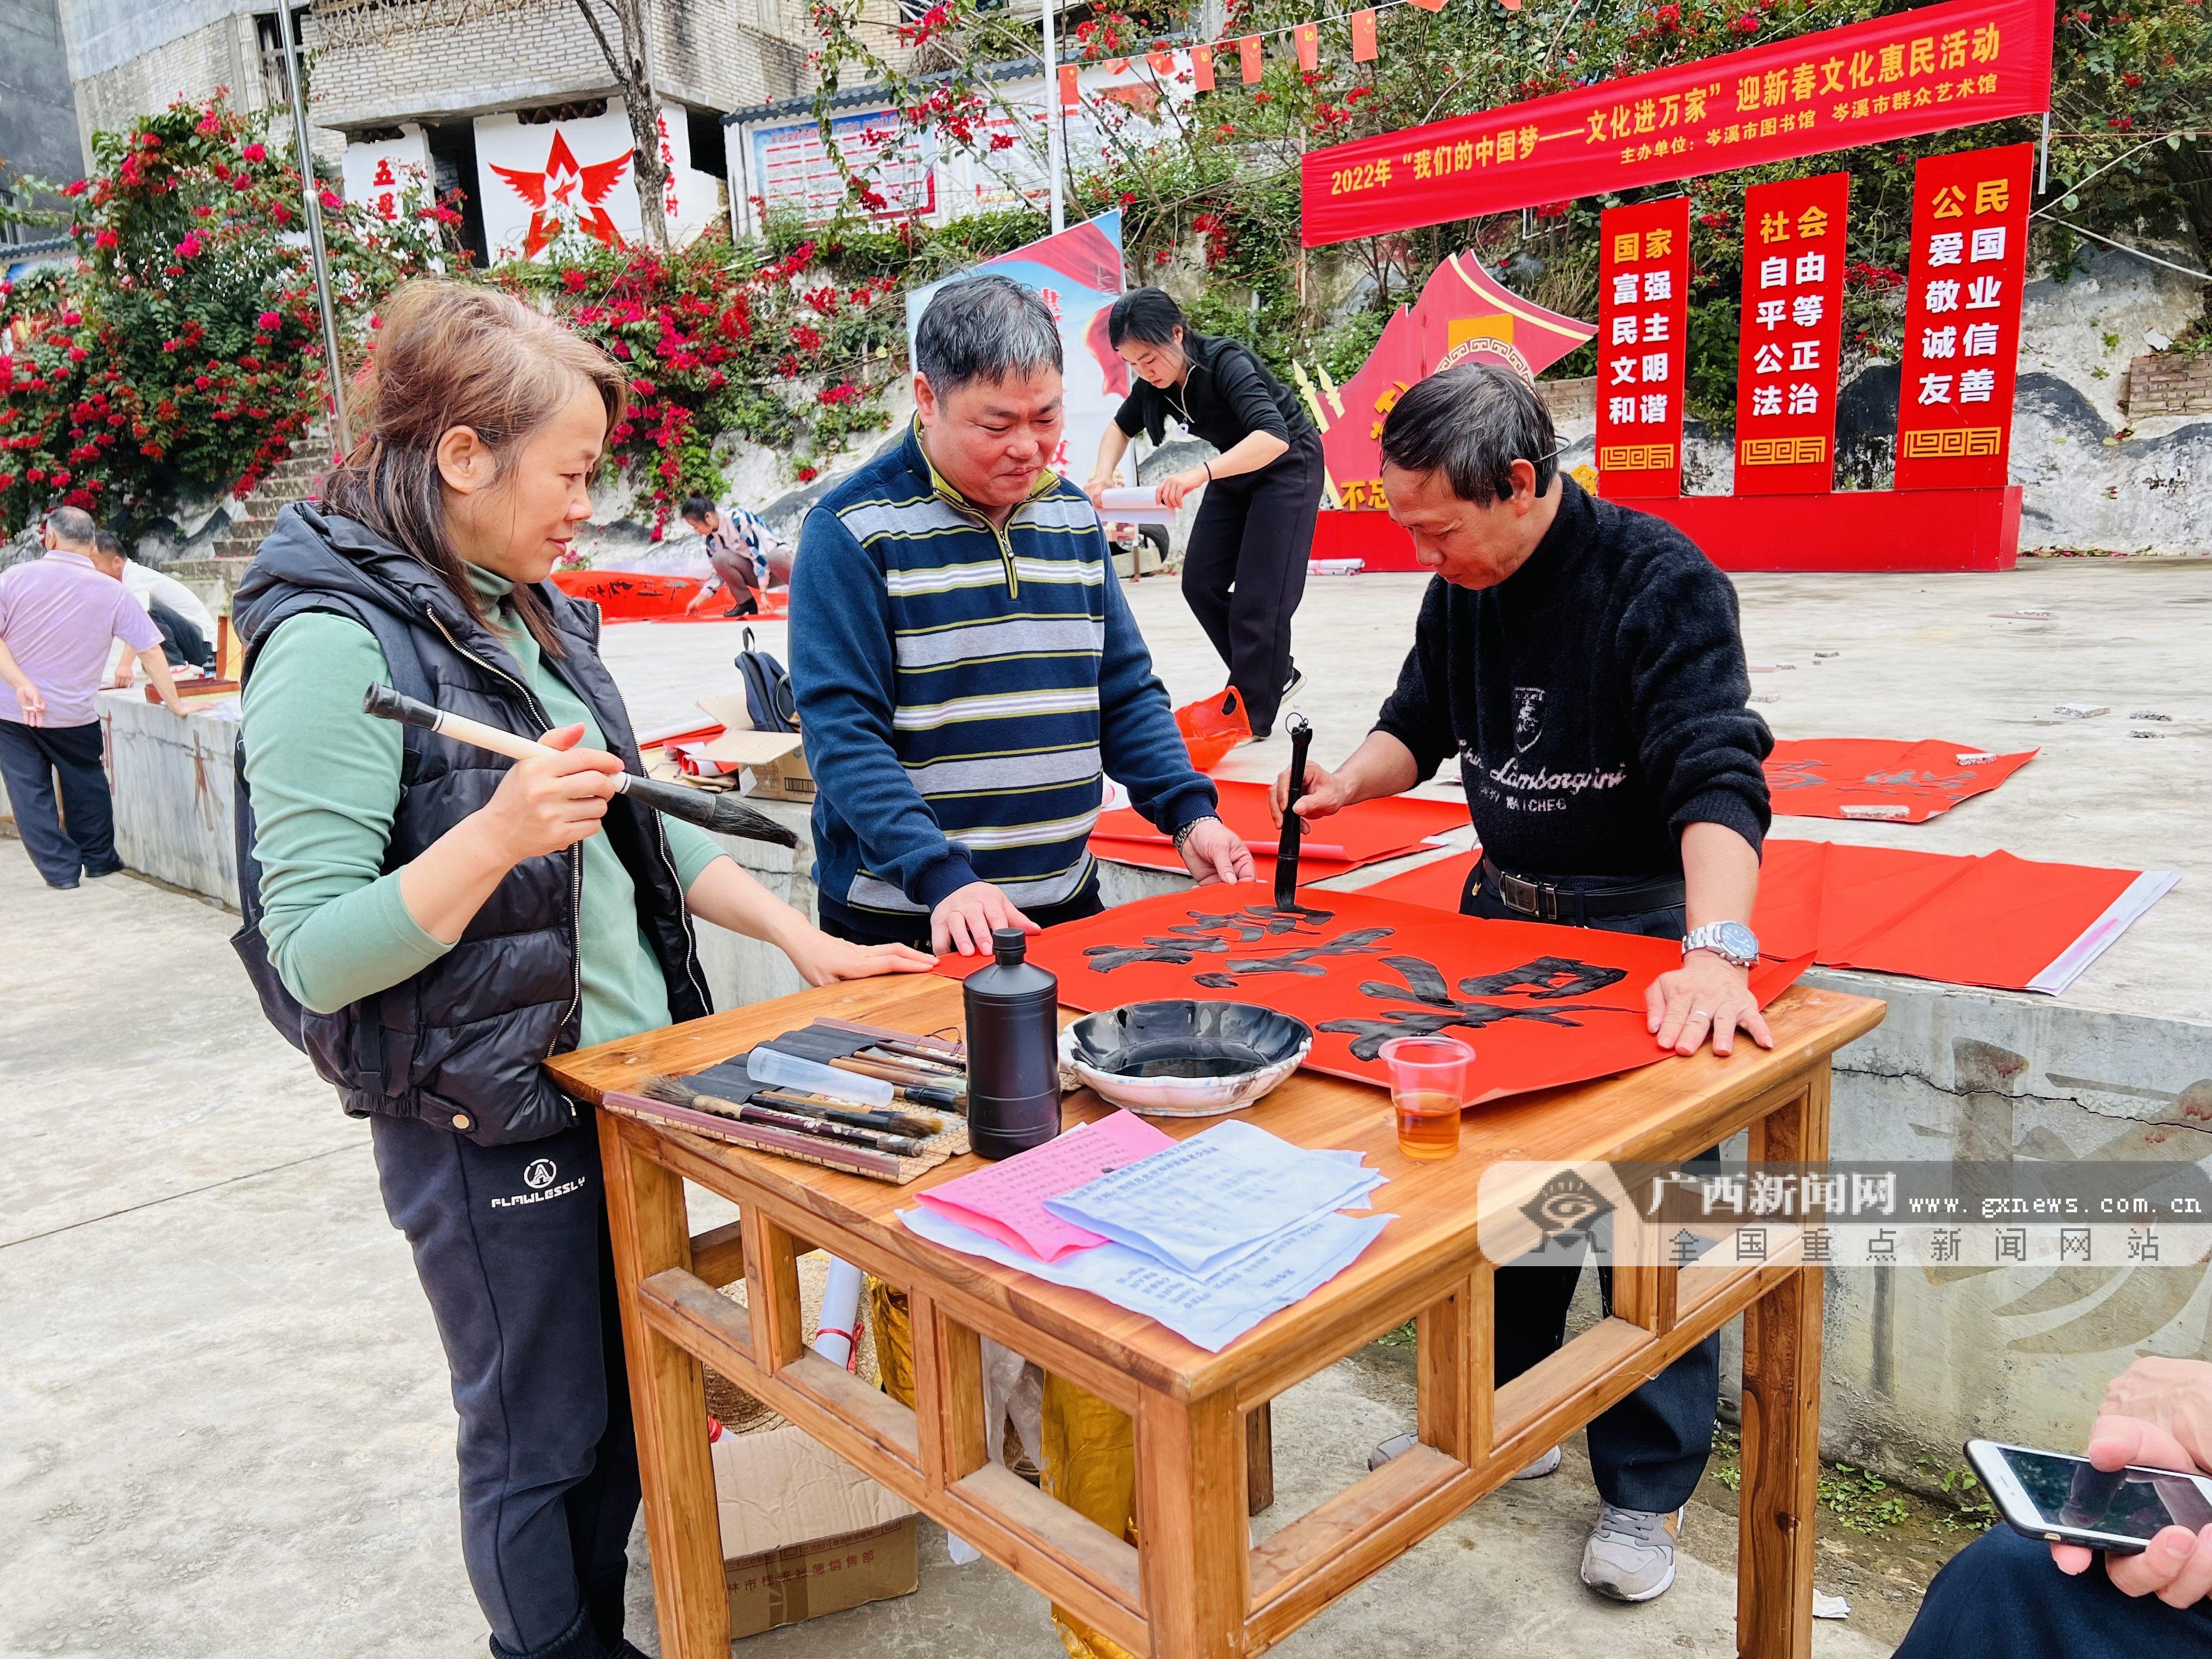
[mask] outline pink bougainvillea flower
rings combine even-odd
[[[266,159],[265,146],[255,142],[243,147],[240,153],[243,159],[251,163],[259,163]]]
[[[280,313],[273,310],[265,310],[257,315],[256,326],[261,331],[272,332],[280,327],[283,320]]]

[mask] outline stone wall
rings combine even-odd
[[[386,125],[405,118],[471,114],[612,94],[616,84],[599,47],[571,0],[482,0],[459,5],[417,0],[399,5],[324,4],[311,19],[307,37],[318,50],[313,81],[315,119],[343,130]],[[798,93],[804,69],[803,11],[794,0],[683,0],[650,8],[653,82],[664,99],[719,112]]]

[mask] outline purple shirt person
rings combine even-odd
[[[0,572],[0,772],[25,849],[49,885],[75,889],[81,875],[102,876],[122,869],[114,848],[112,813],[94,698],[105,674],[112,640],[120,637],[140,658],[163,702],[173,713],[183,714],[161,646],[160,632],[119,580],[101,573],[93,562],[96,527],[87,513],[64,507],[48,514],[44,530],[45,557]]]

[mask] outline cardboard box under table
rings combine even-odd
[[[917,1585],[915,1531],[911,1506],[864,1477],[799,1429],[786,1424],[744,1434],[725,1432],[711,1452],[732,1638],[914,1591]]]
[[[1418,1165],[1401,1157],[1386,1097],[1371,1086],[1302,1072],[1243,1115],[1299,1146],[1357,1149],[1389,1176],[1382,1206],[1398,1217],[1349,1269],[1215,1354],[1089,1295],[924,1243],[896,1221],[916,1192],[599,1114],[609,1211],[635,1412],[661,1644],[665,1659],[725,1659],[731,1620],[702,1404],[702,1360],[1107,1637],[1154,1659],[1227,1659],[1263,1651],[1738,1315],[1745,1318],[1738,1647],[1754,1659],[1803,1659],[1810,1654],[1822,1279],[1790,1231],[1765,1260],[1729,1266],[1622,1266],[1614,1274],[1613,1314],[1509,1385],[1492,1386],[1492,1273],[1477,1229],[1509,1218],[1532,1194],[1480,1190],[1485,1169],[1507,1161],[1684,1160],[1747,1128],[1754,1160],[1822,1160],[1827,1152],[1830,1055],[1881,1021],[1881,1003],[1797,984],[1767,1007],[1774,1048],[1669,1060],[1589,1085],[1508,1097],[1468,1111],[1457,1158]],[[1247,1545],[1247,1418],[1266,1402],[1409,1319],[1418,1319],[1419,1445],[1250,1547]],[[985,1442],[980,1340],[987,1335],[1119,1408],[1134,1421],[1139,1544],[1110,1534],[989,1460]],[[558,1057],[548,1064],[565,1088],[592,1103],[653,1073],[690,1072],[825,1014],[922,1034],[957,1029],[961,988],[927,975],[831,986]],[[913,1317],[916,1404],[911,1410],[805,1348],[795,1261],[820,1247],[905,1291]],[[736,1202],[740,1221],[693,1238],[684,1212],[685,1179]],[[1083,1091],[1067,1097],[1067,1121],[1104,1115],[1103,1104]],[[963,1157],[921,1177],[931,1184],[977,1167]],[[711,1288],[744,1275],[744,1308]],[[1169,1121],[1170,1134],[1194,1133],[1206,1121]]]

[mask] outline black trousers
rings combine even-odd
[[[930,918],[925,914],[903,925],[899,919],[854,911],[824,896],[817,899],[820,927],[833,938],[865,945],[902,944],[926,952],[933,949]],[[1057,905],[1024,909],[1024,913],[1043,927],[1098,915],[1103,909],[1095,876],[1075,897]]]
[[[1586,1433],[1595,1483],[1604,1501],[1637,1510],[1665,1513],[1680,1507],[1693,1492],[1710,1457],[1717,1407],[1720,1343],[1717,1333],[1591,1422]],[[1505,1265],[1495,1276],[1494,1381],[1501,1386],[1559,1350],[1583,1265]],[[1589,927],[1606,931],[1680,939],[1685,931],[1685,910],[1675,908],[1591,920]],[[1478,872],[1461,907],[1464,914],[1495,919],[1517,919]],[[1630,884],[1561,880],[1559,885],[1594,891]],[[1600,1267],[1601,1291],[1607,1313],[1612,1313],[1611,1271]],[[1692,1161],[1717,1161],[1717,1147]]]
[[[2151,1596],[2130,1597],[2112,1586],[2100,1559],[2076,1577],[2062,1573],[2051,1561],[2047,1543],[2030,1540],[2002,1523],[1954,1557],[1937,1575],[1894,1659],[2212,1659],[2212,1604],[2201,1600],[2185,1608],[2173,1608]]]
[[[165,658],[173,665],[190,665],[211,672],[216,667],[215,647],[195,624],[182,615],[156,601],[149,605],[149,616],[161,635]]]
[[[71,726],[34,726],[15,720],[0,719],[0,771],[25,850],[46,883],[59,889],[77,885],[81,875],[110,875],[124,868],[114,848],[112,803],[102,760],[101,731],[98,721]]]
[[[612,1648],[621,1640],[629,1537],[640,1504],[640,1477],[611,1255],[596,1123],[589,1114],[580,1126],[532,1142],[485,1148],[444,1129],[404,1119],[374,1118],[373,1139],[386,1213],[407,1237],[447,1354],[456,1412],[463,1553],[472,1587],[492,1630],[495,1653],[547,1659]]]
[[[1181,587],[1190,609],[1229,670],[1230,683],[1242,693],[1255,732],[1271,729],[1291,671],[1291,621],[1302,599],[1323,483],[1322,454],[1319,435],[1308,432],[1267,468],[1208,483],[1194,523],[1184,556]]]

